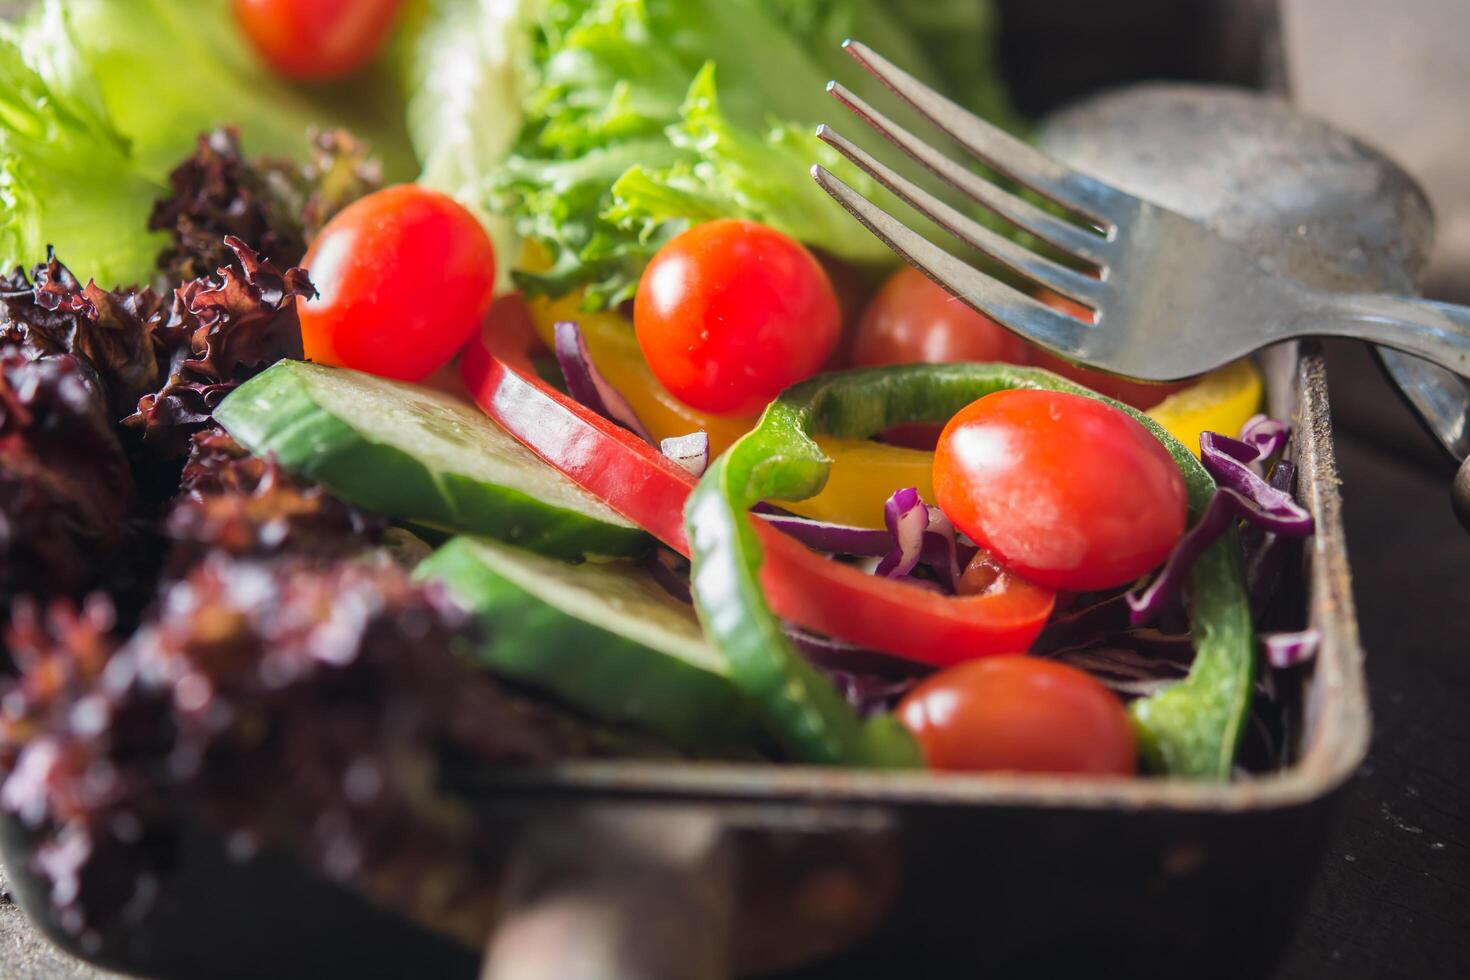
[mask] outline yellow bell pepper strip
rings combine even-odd
[[[1170,395],[1145,413],[1198,456],[1201,435],[1204,431],[1231,434],[1238,432],[1262,408],[1264,388],[1261,372],[1253,362],[1247,359],[1233,363],[1208,374],[1189,387]]]
[[[952,364],[906,366],[820,376],[788,390],[767,408],[756,428],[711,465],[686,504],[685,519],[693,561],[692,592],[711,642],[728,657],[733,677],[767,710],[792,752],[815,761],[862,761],[864,748],[850,723],[784,704],[781,693],[789,688],[808,693],[813,683],[770,609],[761,573],[765,553],[746,512],[758,501],[803,499],[820,491],[833,464],[810,437],[814,431],[860,439],[905,422],[943,422],[974,400],[1004,388],[1041,388],[1099,398],[1139,420],[1168,450],[1185,477],[1191,520],[1199,520],[1215,490],[1215,482],[1190,451],[1146,415],[1044,371],[1001,365]],[[1196,658],[1187,679],[1135,704],[1132,715],[1148,760],[1175,775],[1226,779],[1250,703],[1255,659],[1253,632],[1236,537],[1232,532],[1211,544],[1193,567],[1191,613]]]
[[[782,502],[781,506],[801,516],[837,524],[876,528],[884,527],[883,509],[888,496],[897,488],[914,487],[925,500],[933,501],[933,453],[866,440],[821,436],[815,441],[834,464],[826,484],[820,493],[806,500]]]

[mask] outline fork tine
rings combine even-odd
[[[812,168],[812,175],[817,183],[874,234],[904,259],[968,305],[1015,333],[1065,356],[1077,357],[1084,348],[1083,339],[1090,327],[1081,321],[1046,306],[1010,286],[980,272],[911,230],[819,165]]]
[[[924,141],[897,124],[838,82],[831,82],[827,89],[840,103],[916,161],[958,190],[1017,227],[1076,257],[1104,267],[1113,243],[1102,236],[1062,220],[954,162]]]
[[[902,200],[962,240],[1036,283],[1081,302],[1097,306],[1102,291],[1107,288],[1101,280],[1076,272],[1025,248],[985,227],[892,170],[825,125],[818,128],[817,136],[871,176]]]
[[[937,93],[860,42],[849,40],[843,46],[864,68],[987,165],[1064,206],[1110,229],[1125,220],[1133,208],[1133,198],[1111,186],[1075,171],[1020,140],[982,120]]]

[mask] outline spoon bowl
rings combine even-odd
[[[1060,160],[1142,198],[1202,222],[1222,236],[1261,256],[1283,275],[1317,289],[1413,295],[1428,264],[1434,240],[1434,216],[1427,197],[1415,179],[1385,154],[1324,122],[1300,113],[1283,99],[1231,87],[1190,84],[1142,84],[1100,95],[1049,116],[1037,132],[1039,147]],[[1382,365],[1428,428],[1458,461],[1470,456],[1470,389],[1459,375],[1409,355],[1378,347]],[[1470,478],[1458,482],[1468,490],[1461,511],[1470,515]]]

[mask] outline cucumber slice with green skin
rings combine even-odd
[[[631,563],[587,563],[572,565],[489,540],[459,536],[418,566],[417,578],[441,583],[457,602],[473,613],[485,627],[487,639],[476,652],[480,662],[502,676],[537,689],[599,720],[644,730],[689,751],[747,755],[766,740],[758,713],[730,679],[724,658],[707,643],[692,608],[669,595],[648,572]]]
[[[353,505],[391,518],[493,537],[562,558],[635,555],[651,547],[648,535],[552,469],[472,405],[435,391],[346,370],[297,361],[281,361],[232,392],[214,412],[215,420],[255,455],[273,455],[284,469],[317,482]]]

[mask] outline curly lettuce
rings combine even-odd
[[[679,156],[666,166],[639,163],[623,173],[614,184],[604,216],[614,227],[632,234],[639,242],[655,241],[671,226],[739,215],[781,229],[808,244],[856,260],[886,261],[887,248],[867,235],[854,243],[852,219],[809,178],[792,181],[792,175],[806,176],[814,160],[834,170],[843,166],[839,155],[817,139],[811,126],[775,123],[763,131],[744,130],[722,112],[715,84],[716,67],[712,61],[700,71],[689,91],[678,122],[666,128],[665,136]],[[848,174],[849,180],[875,190],[855,174]]]
[[[452,196],[476,213],[494,240],[499,255],[515,255],[515,235],[509,219],[488,210],[491,178],[516,142],[524,119],[523,104],[533,86],[527,74],[532,58],[533,28],[545,6],[545,0],[418,0],[406,7],[398,37],[397,61],[407,99],[407,130],[421,167],[418,183]],[[501,262],[502,286],[509,283],[509,263]]]
[[[852,264],[892,262],[890,253],[823,197],[808,176],[812,161],[823,161],[868,192],[873,188],[814,138],[812,129],[835,112],[824,83],[836,76],[864,95],[881,100],[877,87],[839,48],[844,36],[862,37],[933,85],[944,88],[913,25],[937,23],[932,13],[915,20],[907,5],[893,10],[875,0],[562,0],[539,3],[527,67],[515,75],[527,89],[521,103],[525,123],[510,155],[489,180],[489,207],[512,217],[517,234],[538,244],[536,264],[517,273],[519,284],[532,293],[560,295],[581,289],[589,309],[615,305],[631,297],[643,268],[661,245],[692,223],[725,216],[763,221]],[[972,106],[1000,105],[998,84],[982,60],[988,47],[988,20],[952,19],[955,45],[972,44],[976,53],[971,82],[949,92]]]

